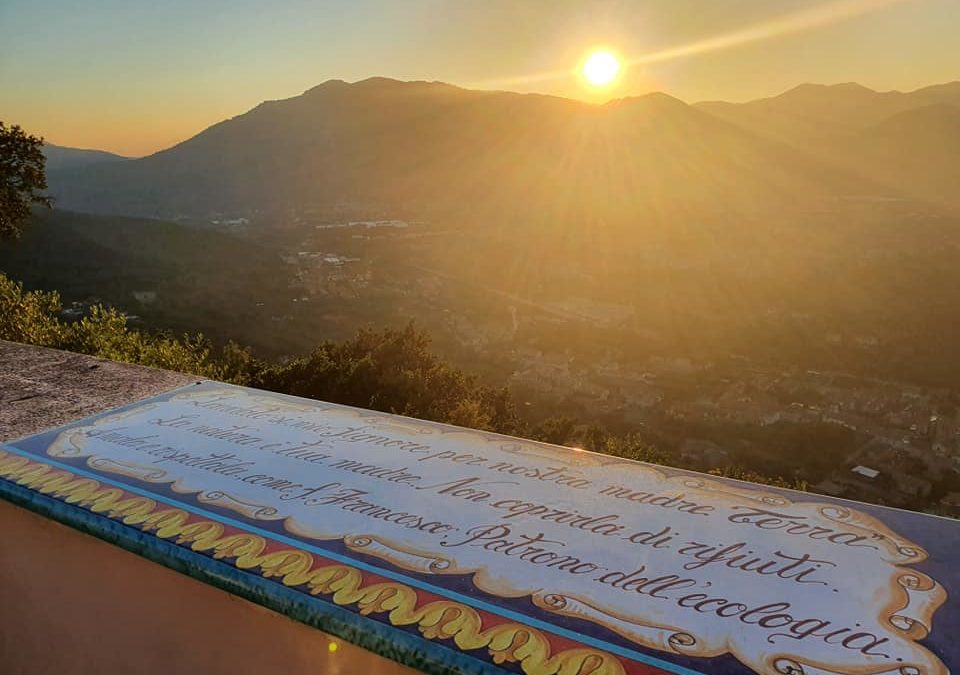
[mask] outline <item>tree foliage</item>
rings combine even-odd
[[[0,273],[0,339],[66,350],[119,361],[178,371],[243,384],[248,383],[256,370],[256,360],[245,351],[230,343],[218,355],[203,335],[178,337],[166,334],[153,334],[131,329],[127,323],[127,317],[115,309],[94,305],[87,316],[77,322],[65,322],[58,317],[63,305],[57,292],[25,291],[22,286]]]
[[[51,199],[40,193],[47,188],[45,170],[45,158],[42,150],[43,142],[42,138],[27,134],[17,125],[8,127],[0,120],[0,238],[15,238],[19,236],[23,225],[29,217],[32,205],[51,206]]]
[[[808,483],[801,479],[796,478],[770,477],[739,466],[730,466],[712,470],[708,473],[712,475],[748,482],[759,483],[771,485],[778,487],[802,491],[807,491],[808,487]]]
[[[507,391],[491,389],[478,385],[475,378],[445,363],[429,350],[429,338],[411,324],[401,330],[361,330],[352,338],[343,342],[323,342],[310,355],[267,369],[257,379],[258,386],[269,390],[480,429],[511,433],[516,432],[521,426]]]

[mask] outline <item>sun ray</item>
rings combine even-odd
[[[632,66],[645,65],[679,59],[736,47],[835,23],[915,0],[836,0],[810,7],[724,34],[653,52],[622,61],[621,66]],[[468,85],[477,88],[489,88],[521,85],[570,77],[570,69],[565,69],[476,82]]]

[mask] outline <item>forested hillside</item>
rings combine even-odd
[[[31,289],[58,289],[69,301],[120,306],[149,325],[196,332],[200,330],[222,341],[232,337],[238,325],[269,321],[265,307],[289,302],[290,283],[277,250],[214,231],[189,228],[161,221],[38,210],[19,240],[0,242],[0,268],[13,278],[24,280]]]

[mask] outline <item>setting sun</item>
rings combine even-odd
[[[613,82],[616,78],[621,68],[620,62],[615,55],[608,51],[597,51],[590,54],[584,63],[582,67],[583,76],[589,84],[596,86],[606,86]]]

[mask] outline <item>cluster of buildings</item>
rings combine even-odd
[[[779,424],[794,429],[842,429],[850,443],[841,447],[831,446],[827,440],[816,451],[828,469],[819,473],[801,470],[804,459],[797,458],[797,476],[812,479],[810,490],[833,496],[960,516],[960,410],[956,396],[950,391],[810,370],[772,371],[735,358],[721,368],[714,364],[696,364],[687,359],[650,358],[642,367],[627,368],[606,359],[584,368],[568,356],[548,355],[528,347],[514,350],[516,365],[510,384],[552,399],[559,405],[574,402],[582,412],[607,419],[614,414],[626,424],[641,424],[656,438],[664,428],[676,454],[684,465],[706,470],[736,465],[763,472],[764,466],[750,466],[755,454],[747,458],[740,451],[748,442],[737,437],[753,439],[755,445]],[[684,428],[692,435],[683,437]]]

